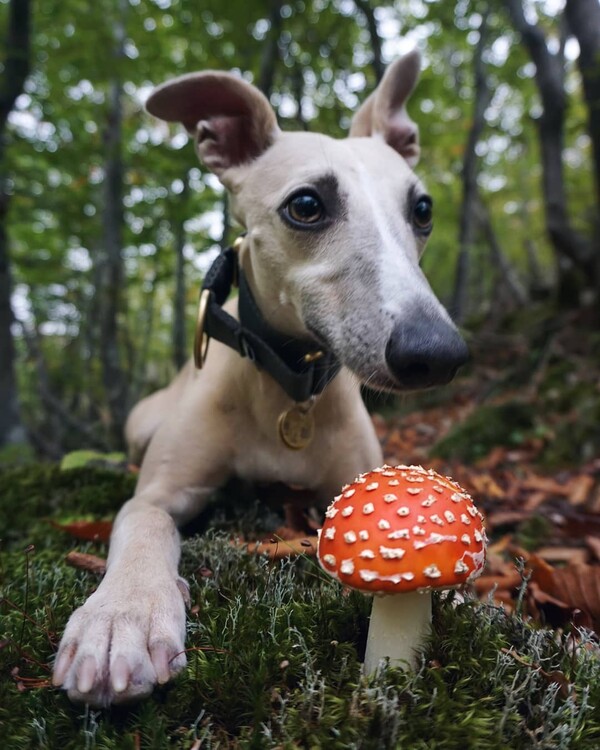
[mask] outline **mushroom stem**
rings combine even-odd
[[[366,648],[364,668],[366,674],[374,674],[381,659],[388,657],[392,666],[402,666],[397,662],[405,662],[404,666],[414,663],[415,650],[429,632],[431,623],[431,593],[410,592],[399,595],[374,596]]]

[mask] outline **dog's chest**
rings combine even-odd
[[[234,470],[236,475],[249,481],[270,483],[277,482],[313,489],[322,484],[328,462],[328,452],[326,442],[317,434],[309,445],[300,450],[293,450],[286,446],[279,436],[277,424],[273,423],[271,431],[260,429],[243,429],[237,436],[237,445],[234,458]]]

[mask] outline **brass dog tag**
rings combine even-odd
[[[304,448],[312,441],[314,434],[314,419],[311,411],[302,405],[297,404],[280,415],[278,421],[278,427],[280,438],[287,447],[293,450],[299,450]]]

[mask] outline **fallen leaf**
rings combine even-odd
[[[289,557],[295,557],[300,555],[315,556],[317,548],[318,536],[308,536],[285,540],[284,539],[267,542],[257,542],[249,543],[243,540],[235,540],[234,544],[247,548],[248,552],[267,555],[270,559],[275,560],[283,559]]]
[[[71,551],[66,555],[65,560],[70,566],[98,574],[103,576],[106,571],[106,560],[97,556],[85,553],[81,553],[76,551]]]
[[[594,477],[583,474],[572,479],[569,483],[569,487],[570,489],[568,497],[570,504],[576,506],[584,504],[590,494],[595,482]]]
[[[50,523],[54,528],[67,533],[79,540],[88,541],[108,542],[111,534],[113,523],[112,521],[77,521],[65,524],[61,524],[50,519]]]

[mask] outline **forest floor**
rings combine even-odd
[[[188,534],[183,547],[182,569],[191,584],[192,605],[188,625],[188,667],[183,675],[136,707],[94,711],[73,705],[49,684],[50,664],[68,613],[96,587],[106,552],[105,540],[115,511],[132,490],[136,477],[129,467],[108,462],[67,469],[54,465],[34,465],[0,471],[0,572],[2,585],[0,647],[0,735],[6,748],[354,748],[499,748],[569,748],[597,750],[600,742],[600,337],[581,314],[528,320],[526,333],[517,319],[502,332],[472,338],[473,364],[447,389],[392,401],[371,395],[368,399],[387,464],[422,464],[452,476],[471,493],[485,515],[490,545],[486,571],[467,598],[436,599],[433,629],[414,670],[383,669],[369,680],[360,674],[369,612],[369,598],[342,590],[320,572],[314,560],[314,523],[296,509],[283,516],[240,488],[230,488]],[[250,554],[244,545],[230,543],[233,538],[264,539],[263,555]]]

